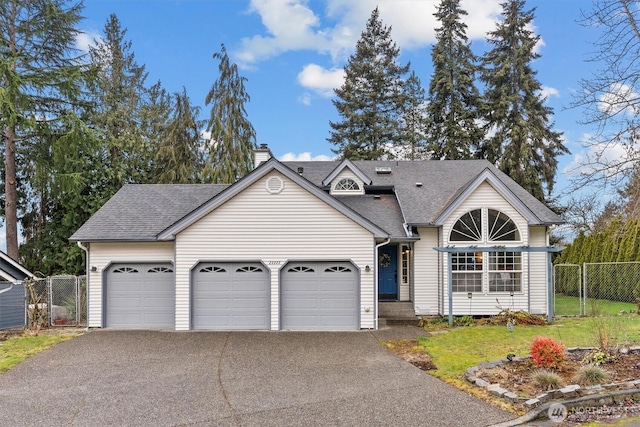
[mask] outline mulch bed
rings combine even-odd
[[[540,389],[532,379],[533,373],[541,368],[535,366],[531,357],[526,359],[507,362],[493,368],[481,368],[475,375],[491,383],[499,383],[502,387],[523,397],[534,397],[543,393],[548,390]],[[640,354],[636,352],[630,352],[626,354],[619,354],[613,362],[600,365],[609,375],[608,383],[620,383],[638,379],[640,375]],[[552,370],[561,377],[565,385],[575,384],[574,377],[583,364],[581,362],[588,351],[582,350],[569,353],[567,358],[562,364],[561,368]]]

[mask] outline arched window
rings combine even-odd
[[[520,234],[517,227],[512,219],[505,214],[499,211],[491,209],[488,209],[488,241],[520,241]]]
[[[350,178],[344,178],[339,181],[335,186],[335,191],[360,191],[360,186],[357,182]]]
[[[522,293],[522,252],[512,252],[507,250],[499,252],[482,251],[482,247],[472,244],[469,252],[453,253],[451,258],[452,288],[453,292],[462,293],[479,293],[483,292],[496,293]],[[521,235],[515,222],[506,214],[494,209],[481,208],[469,211],[461,216],[454,224],[449,235],[449,242],[462,242],[491,244],[497,242],[517,242],[521,240]]]
[[[461,217],[458,220],[454,225],[451,232],[450,239],[452,241],[482,241],[482,217],[480,209],[476,209],[465,214]]]
[[[494,209],[475,209],[464,214],[456,221],[452,228],[450,235],[449,240],[453,242],[496,242],[521,241],[521,236],[515,222],[508,216],[502,212]],[[486,224],[482,219],[486,217]]]

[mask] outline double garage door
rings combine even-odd
[[[350,262],[296,262],[285,265],[281,271],[280,284],[280,328],[286,330],[359,330],[359,285],[357,271]],[[270,298],[270,277],[268,269],[262,263],[201,263],[193,270],[191,294],[191,328],[198,330],[269,330],[271,321]],[[175,281],[172,265],[115,265],[108,271],[106,291],[106,326],[116,328],[173,328],[175,313]]]

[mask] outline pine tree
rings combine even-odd
[[[402,109],[401,125],[403,146],[399,149],[396,157],[411,160],[429,159],[432,156],[427,147],[427,106],[425,96],[425,92],[417,75],[412,71],[410,75],[404,83],[403,90],[405,105]]]
[[[435,15],[441,25],[436,31],[436,43],[432,50],[433,74],[429,87],[428,106],[429,125],[428,136],[436,159],[471,159],[476,148],[483,138],[483,131],[478,123],[481,100],[479,92],[475,84],[476,73],[478,72],[477,59],[471,50],[466,34],[467,25],[460,19],[468,13],[459,7],[460,0],[442,0]]]
[[[91,117],[91,123],[101,139],[104,150],[105,161],[109,166],[102,180],[103,187],[100,191],[105,200],[109,198],[125,183],[144,183],[148,182],[153,150],[153,144],[144,133],[144,119],[143,114],[148,98],[148,90],[145,85],[147,74],[144,65],[138,65],[132,50],[132,41],[125,41],[126,29],[122,28],[117,15],[111,14],[104,28],[104,40],[90,47],[89,54],[93,65],[98,71],[98,75],[90,89],[92,94],[93,113]]]
[[[224,45],[221,45],[221,51],[214,54],[213,58],[219,60],[219,75],[205,98],[206,105],[212,104],[207,130],[210,134],[209,156],[203,172],[204,181],[214,183],[232,183],[252,171],[252,151],[256,145],[256,132],[247,117],[245,104],[251,100],[245,89],[246,78],[239,75],[237,64],[231,64]]]
[[[509,0],[503,3],[503,20],[497,26],[496,30],[489,33],[488,43],[494,47],[484,55],[483,61],[484,67],[481,73],[481,80],[486,84],[485,99],[485,119],[487,123],[487,134],[491,135],[480,148],[479,157],[485,158],[496,165],[528,191],[540,200],[545,200],[545,187],[549,195],[553,188],[559,155],[568,151],[562,142],[562,134],[553,130],[553,124],[550,120],[552,108],[544,106],[541,83],[536,78],[536,72],[531,66],[531,62],[539,57],[534,48],[540,39],[529,29],[534,17],[534,9],[527,11],[523,9],[525,4],[524,0]]]
[[[155,171],[153,175],[153,180],[158,183],[195,183],[200,182],[200,174],[202,170],[202,147],[200,133],[204,121],[198,119],[200,107],[192,106],[184,87],[182,92],[173,94],[172,116],[168,118],[166,124],[160,132],[161,137],[155,157]]]
[[[76,26],[81,19],[82,3],[67,5],[65,0],[5,0],[0,3],[0,138],[4,147],[4,180],[5,190],[4,205],[7,253],[11,258],[18,259],[18,199],[21,192],[27,191],[28,182],[19,182],[19,161],[25,142],[34,143],[39,136],[54,133],[59,126],[61,118],[71,110],[80,90],[83,70],[74,47],[75,37],[79,32]]]
[[[357,160],[368,160],[392,157],[395,150],[404,145],[400,131],[404,102],[402,91],[403,77],[409,70],[409,64],[403,66],[398,63],[399,50],[391,38],[391,27],[382,26],[377,6],[372,12],[365,29],[356,45],[356,52],[350,56],[345,68],[345,83],[335,91],[337,98],[332,101],[342,119],[340,122],[330,122],[331,129],[328,141],[337,148],[331,149],[342,158]]]

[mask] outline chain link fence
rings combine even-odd
[[[554,315],[615,315],[623,313],[640,312],[640,262],[603,262],[601,263],[585,263],[581,266],[572,264],[561,264],[554,266]]]
[[[577,316],[583,314],[584,306],[584,297],[582,283],[581,265],[572,264],[559,264],[554,266],[553,274],[554,294],[554,301],[553,314],[557,316]]]
[[[36,279],[26,283],[27,327],[71,326],[86,325],[86,276],[68,276],[54,276],[43,279]]]

